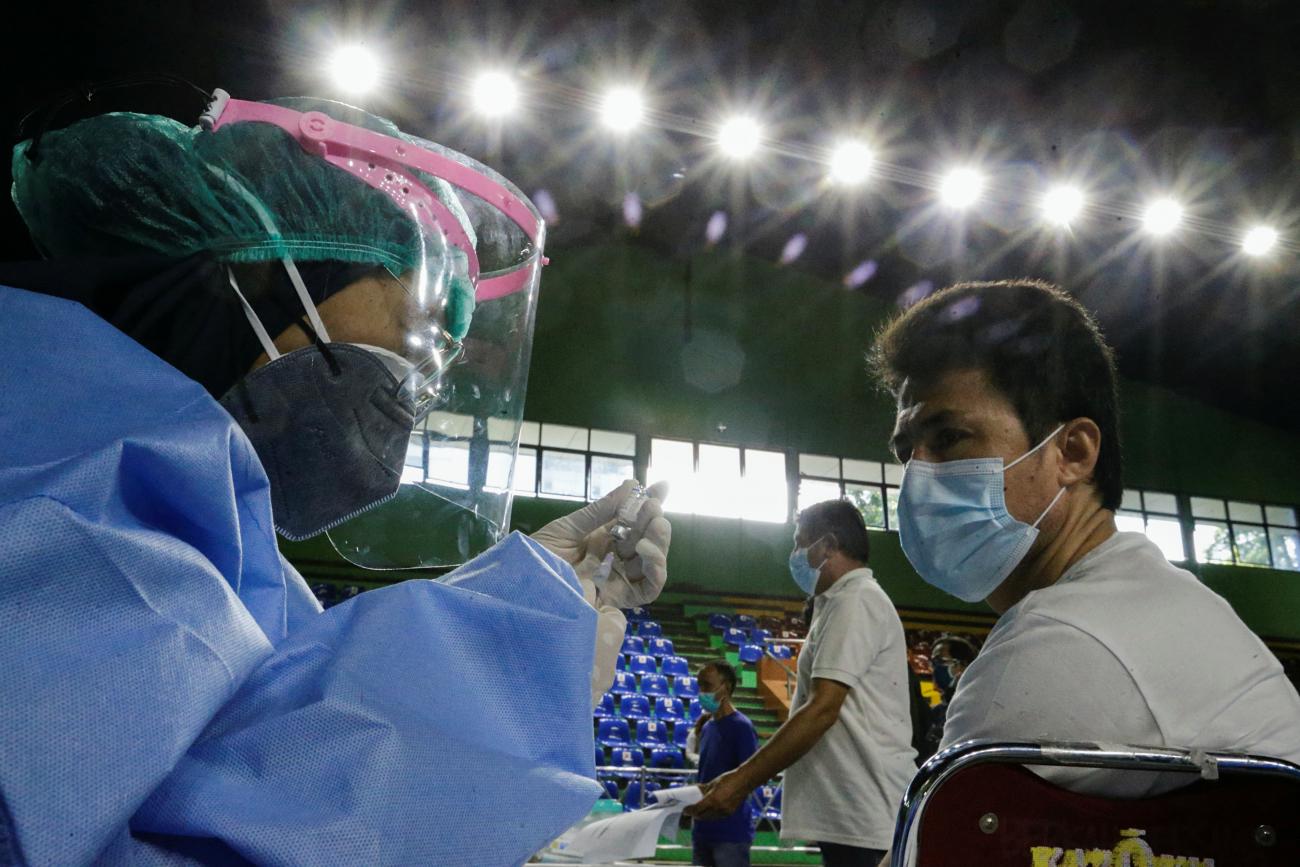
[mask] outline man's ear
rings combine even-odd
[[[1101,445],[1101,432],[1099,426],[1091,419],[1083,417],[1068,422],[1058,436],[1060,459],[1058,466],[1058,484],[1062,487],[1069,487],[1080,482],[1093,479]]]

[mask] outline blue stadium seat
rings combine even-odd
[[[714,613],[709,615],[708,622],[709,629],[723,631],[732,627],[732,620],[729,615],[722,613]]]
[[[670,639],[659,637],[650,640],[647,652],[657,658],[674,656],[675,652],[672,640]]]
[[[687,737],[692,727],[689,722],[684,722],[675,725],[673,741],[676,746],[681,748],[685,748],[687,741]]]
[[[670,693],[668,679],[662,675],[654,674],[645,674],[640,681],[640,691],[644,696],[653,697],[668,696]]]
[[[733,625],[738,628],[745,630],[751,629],[756,625],[756,621],[753,616],[744,614],[737,614],[733,620]]]
[[[724,634],[724,643],[732,646],[739,647],[749,642],[745,630],[733,627],[726,630]]]
[[[644,695],[626,695],[621,699],[620,708],[620,713],[624,720],[636,721],[649,719],[651,715],[649,701]]]
[[[638,634],[647,639],[661,637],[663,633],[661,624],[655,621],[644,621],[639,627]]]
[[[603,720],[598,724],[596,740],[602,747],[608,747],[614,749],[626,747],[631,743],[629,723],[621,719],[612,719],[610,720]]]
[[[668,729],[665,723],[653,719],[649,720],[642,720],[637,723],[637,732],[636,739],[637,745],[643,748],[649,748],[666,745],[668,741]]]
[[[675,722],[685,720],[685,714],[681,698],[661,697],[654,702],[654,713],[657,720]]]
[[[599,746],[594,747],[594,763],[595,767],[599,767],[605,764],[604,750]]]
[[[770,631],[755,626],[750,632],[750,643],[762,646],[771,635]]]
[[[790,645],[782,644],[773,644],[768,646],[768,652],[774,659],[783,660],[791,659],[793,656],[793,651]]]
[[[635,674],[625,671],[616,672],[610,691],[614,696],[621,696],[630,694],[634,694],[638,692],[637,681]]]
[[[645,761],[644,753],[641,749],[633,747],[611,750],[611,758],[609,765],[624,768],[638,768],[644,765]],[[615,772],[622,776],[629,776],[636,775],[635,771]]]
[[[654,657],[642,654],[632,656],[628,664],[628,671],[637,675],[653,674],[657,673],[657,665]]]
[[[691,722],[698,720],[703,715],[704,711],[702,706],[698,699],[692,699],[689,705],[688,715]]]
[[[671,768],[680,769],[684,767],[684,758],[681,751],[672,746],[652,749],[650,759],[650,766],[657,768]]]
[[[759,818],[771,821],[781,821],[782,786],[763,786],[755,792]]]
[[[617,801],[620,797],[618,785],[616,781],[612,779],[604,779],[601,782],[603,788],[602,797]]]
[[[611,693],[605,692],[600,701],[595,708],[593,714],[594,718],[600,720],[616,718],[617,714],[614,697]]]
[[[616,658],[616,670],[620,672],[626,671],[626,657],[620,652]]]
[[[754,644],[748,644],[741,647],[739,653],[739,658],[742,663],[751,664],[755,664],[764,656],[764,651],[762,646]]]
[[[638,623],[628,620],[625,624],[625,637],[637,636],[638,632]]]
[[[656,803],[649,795],[660,788],[659,784],[652,781],[646,781],[644,785],[644,800],[642,793],[642,783],[638,780],[630,783],[623,797],[623,811],[631,811]]]
[[[667,656],[662,659],[660,667],[662,674],[675,677],[690,676],[689,662],[682,656]]]
[[[680,698],[687,699],[691,699],[699,696],[699,687],[697,678],[693,677],[679,677],[674,680],[673,689],[674,695]]]
[[[651,619],[647,608],[640,607],[623,610],[627,621],[633,621],[639,623]]]
[[[633,635],[626,636],[622,644],[621,653],[629,655],[636,655],[645,653],[645,644],[642,638]]]

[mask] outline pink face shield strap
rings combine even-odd
[[[335,120],[320,112],[303,113],[281,106],[231,99],[227,93],[217,88],[213,100],[200,120],[204,128],[214,131],[234,122],[260,122],[275,125],[294,137],[307,152],[316,155],[387,195],[397,206],[427,226],[443,233],[449,243],[464,252],[469,262],[469,277],[476,284],[475,301],[482,302],[509,295],[529,285],[535,268],[546,262],[534,255],[533,260],[503,274],[480,278],[477,254],[463,226],[442,201],[405,169],[416,169],[442,179],[486,201],[516,223],[539,250],[544,237],[544,225],[518,196],[498,183],[465,165],[402,140]]]

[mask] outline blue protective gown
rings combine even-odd
[[[0,864],[175,863],[508,865],[518,863],[584,815],[599,792],[592,762],[589,684],[596,620],[569,566],[518,533],[441,581],[409,581],[368,592],[322,613],[303,580],[277,551],[266,476],[240,428],[200,387],[76,303],[0,286],[0,795]]]

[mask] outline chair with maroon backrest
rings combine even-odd
[[[953,746],[925,762],[907,789],[896,826],[891,864],[895,867],[1001,867],[1274,867],[1300,864],[1300,766],[1276,759],[1241,754],[1079,744],[1000,743],[973,741]],[[1097,768],[1130,774],[1187,774],[1190,784],[1165,794],[1139,799],[1108,798],[1069,792],[1029,771],[1035,766]]]

